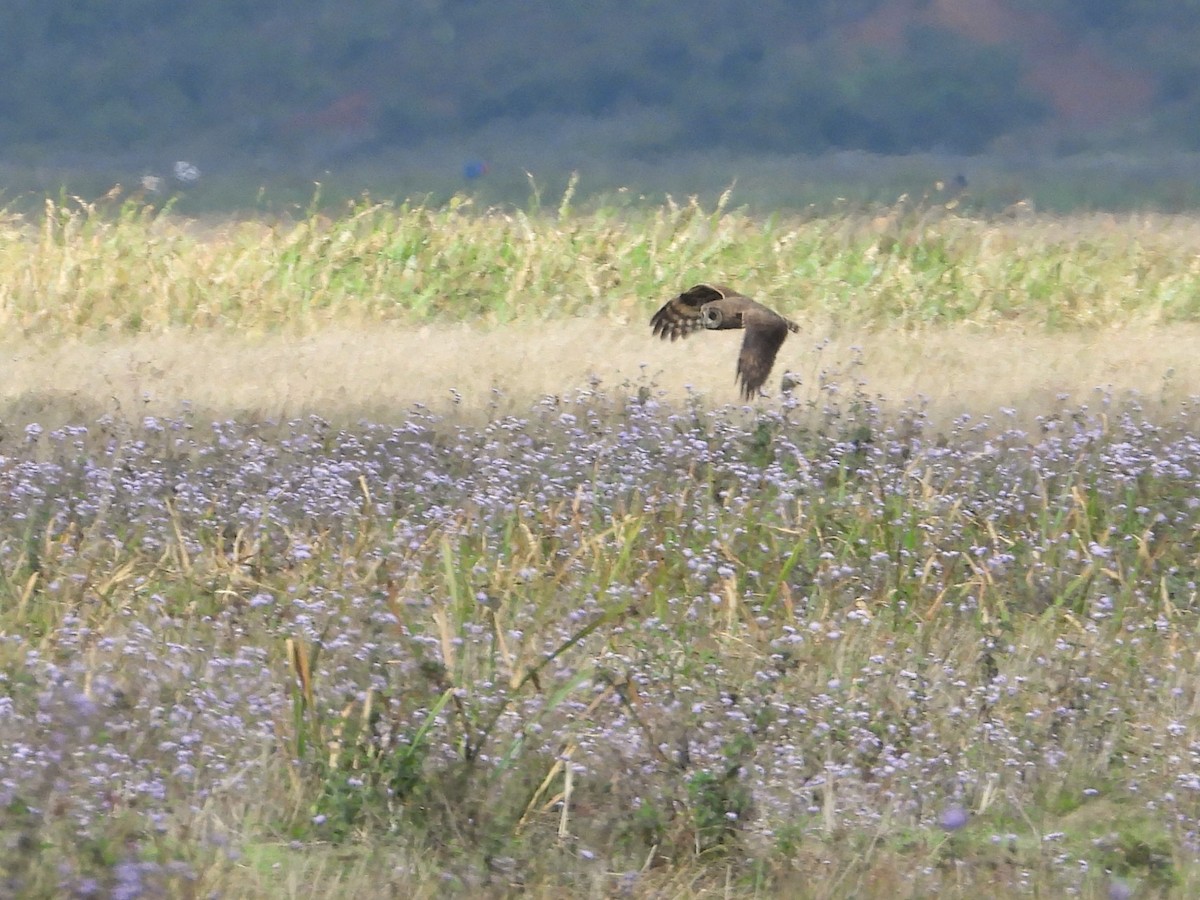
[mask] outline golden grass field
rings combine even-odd
[[[99,412],[161,415],[178,413],[185,403],[208,416],[282,420],[313,412],[336,422],[396,419],[418,404],[444,415],[484,415],[488,409],[524,409],[540,397],[570,393],[596,380],[607,389],[652,383],[669,398],[682,399],[691,387],[712,406],[737,403],[733,375],[740,333],[700,334],[674,344],[652,337],[647,322],[660,297],[645,298],[641,319],[575,318],[479,327],[462,324],[331,326],[303,336],[272,334],[244,337],[228,332],[184,332],[3,342],[0,346],[0,418],[16,426],[36,421],[49,427]],[[815,396],[821,378],[859,381],[867,394],[884,399],[887,406],[925,403],[934,422],[964,414],[991,414],[1006,406],[1029,418],[1059,408],[1066,394],[1072,403],[1085,403],[1096,388],[1121,396],[1134,391],[1148,402],[1173,404],[1200,390],[1200,326],[1179,323],[1159,326],[1136,325],[1054,332],[953,325],[911,331],[813,325],[784,343],[763,406],[777,399],[782,372],[800,375],[799,395]]]
[[[496,387],[508,404],[571,390],[595,378],[607,387],[650,382],[676,397],[690,384],[714,405],[736,400],[732,376],[739,335],[701,335],[671,346],[652,339],[647,319],[668,296],[698,280],[725,280],[803,324],[804,332],[786,343],[770,382],[775,392],[785,368],[801,375],[802,390],[815,391],[821,373],[858,379],[868,393],[901,403],[923,395],[936,416],[1009,407],[1034,416],[1064,392],[1076,399],[1097,387],[1177,400],[1199,383],[1200,223],[1188,216],[1091,214],[983,219],[915,202],[829,214],[759,218],[728,209],[728,194],[710,211],[693,202],[646,209],[575,211],[570,187],[555,211],[474,210],[466,197],[439,208],[360,203],[334,219],[318,212],[297,221],[188,221],[111,196],[99,201],[48,202],[42,219],[0,216],[0,412],[14,424],[42,416],[51,422],[84,410],[172,411],[185,401],[216,416],[243,413],[279,418],[310,411],[335,418],[394,414],[418,403],[444,411],[457,391],[459,411],[492,406]]]

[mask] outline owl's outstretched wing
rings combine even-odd
[[[747,309],[743,317],[745,332],[737,364],[736,378],[740,384],[743,398],[749,400],[757,396],[770,373],[779,350],[790,331],[799,331],[798,326],[768,309],[755,304],[759,309]]]
[[[651,318],[653,333],[664,339],[674,340],[687,337],[690,333],[704,327],[701,315],[701,308],[708,303],[723,299],[744,296],[723,285],[702,283],[694,286],[676,296],[663,305]]]

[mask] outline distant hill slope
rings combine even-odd
[[[1029,4],[1002,0],[891,0],[878,6],[845,31],[850,45],[885,47],[897,55],[909,48],[913,27],[940,28],[965,40],[985,46],[1007,48],[1017,58],[1022,86],[1049,107],[1050,114],[1066,125],[1087,126],[1105,125],[1147,113],[1154,98],[1159,81],[1151,67],[1127,58],[1095,41],[1096,34],[1070,27],[1066,16],[1055,16]]]
[[[234,158],[301,151],[311,143],[367,154],[378,148],[473,131],[494,121],[567,115],[603,117],[652,110],[654,125],[625,136],[625,151],[650,157],[701,144],[767,152],[856,148],[889,153],[935,148],[972,154],[1011,134],[1132,134],[1188,149],[1200,148],[1200,6],[1163,0],[816,0],[800,4],[779,0],[735,5],[717,0],[528,3],[524,0],[437,0],[400,4],[371,0],[341,5],[313,0],[163,4],[147,0],[47,0],[9,5],[0,35],[0,159],[39,160],[46,154],[137,154],[202,136]]]

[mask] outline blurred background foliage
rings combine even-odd
[[[0,19],[0,164],[66,166],[196,157],[204,170],[249,162],[272,172],[367,161],[419,146],[481,146],[488,153],[525,135],[543,153],[552,153],[560,121],[612,122],[607,131],[581,140],[616,158],[650,161],[700,149],[759,154],[861,150],[883,155],[928,152],[978,154],[1017,145],[1055,153],[1100,146],[1200,151],[1200,3],[1195,0],[761,0],[754,2],[619,0],[531,3],[526,0],[367,0],[350,4],[319,0],[196,0],[185,4],[138,0],[11,0]]]

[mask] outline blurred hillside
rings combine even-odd
[[[151,159],[193,158],[206,170],[244,164],[279,172],[368,161],[409,147],[469,146],[477,135],[490,135],[491,144],[527,139],[544,154],[552,154],[563,123],[585,123],[593,150],[631,161],[661,159],[701,149],[743,154],[815,153],[852,149],[887,155],[924,151],[973,154],[1017,146],[1051,153],[1094,147],[1200,150],[1200,2],[1189,0],[768,0],[751,3],[648,0],[529,2],[525,0],[360,0],[352,5],[321,0],[165,3],[142,0],[10,0],[0,30],[0,164],[37,165],[139,164]]]

